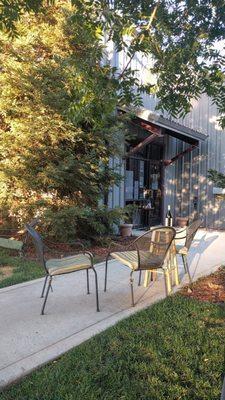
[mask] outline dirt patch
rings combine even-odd
[[[4,279],[12,276],[13,272],[13,268],[12,266],[4,265],[6,266],[1,266],[0,269],[0,281],[4,280]]]
[[[225,266],[219,268],[216,272],[206,277],[201,278],[197,281],[191,286],[187,286],[181,289],[180,293],[188,297],[203,301],[208,301],[213,303],[217,303],[221,304],[225,303]]]

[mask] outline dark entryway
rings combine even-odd
[[[149,136],[149,132],[139,131],[136,138],[137,142],[131,141],[127,147],[126,167],[125,182],[125,201],[126,205],[131,204],[135,204],[137,208],[134,214],[133,222],[135,227],[144,228],[162,223],[162,199],[163,177],[163,166],[162,162],[163,156],[163,142],[162,138],[157,139],[157,142],[148,144],[133,154],[129,155],[130,149],[137,145],[138,141],[143,140],[143,136]]]
[[[164,190],[164,180],[164,173],[166,168],[175,163],[199,147],[199,140],[205,140],[206,136],[165,118],[157,115],[153,118],[152,114],[147,110],[143,109],[139,114],[138,112],[129,125],[129,130],[131,137],[126,147],[126,153],[125,158],[126,162],[125,181],[125,204],[136,204],[136,210],[133,221],[133,224],[137,227],[149,228],[151,226],[163,223],[165,213],[164,206],[166,202],[164,197],[170,195],[167,190],[168,184]],[[168,150],[168,137],[172,137],[186,143],[180,150],[175,146],[173,150]],[[181,179],[178,175],[172,179]],[[177,203],[176,198],[173,212]]]

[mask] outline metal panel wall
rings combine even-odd
[[[183,158],[178,160],[172,165],[166,167],[164,183],[165,187],[164,212],[167,208],[167,204],[171,204],[174,214],[178,216],[194,215],[194,203],[197,197],[197,213],[203,217],[206,227],[225,229],[225,199],[217,198],[213,193],[213,184],[207,178],[208,169],[212,168],[225,173],[225,131],[220,129],[217,119],[218,115],[217,110],[208,97],[204,95],[199,101],[193,101],[193,107],[191,112],[183,119],[176,119],[172,118],[166,113],[155,111],[158,113],[185,126],[209,135],[205,142],[200,143],[199,148],[190,153],[186,154]],[[144,83],[150,80],[154,80],[149,71],[151,60],[137,54],[132,61],[131,65],[133,69],[139,71],[136,74],[140,81]],[[184,142],[168,136],[166,139],[166,151],[165,158],[171,158],[187,146]],[[120,206],[124,206],[124,183],[120,183],[119,188],[116,187],[112,188],[110,196],[110,207]],[[111,50],[110,57],[112,65],[117,66],[121,71],[127,63],[127,56],[122,52],[117,54]],[[149,110],[154,111],[157,104],[157,98],[143,93],[143,106]],[[124,173],[124,165],[121,169],[121,173]],[[119,161],[111,160],[117,165]]]
[[[122,207],[124,207],[125,203],[124,196],[125,191],[124,188],[124,184],[125,170],[124,161],[122,158],[118,157],[112,157],[110,161],[110,168],[114,168],[115,171],[121,175],[121,180],[119,184],[120,185],[113,185],[109,192],[108,200],[108,204],[109,208]]]

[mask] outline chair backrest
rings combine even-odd
[[[29,226],[31,228],[36,228],[36,225],[37,227],[40,223],[40,219],[38,218],[34,218],[34,219],[29,222],[29,223],[25,225],[25,231],[26,233],[23,240],[23,244],[26,245],[28,240],[29,232],[28,234],[27,226]]]
[[[140,268],[145,268],[148,263],[155,257],[156,261],[162,265],[167,255],[169,249],[175,237],[176,233],[175,229],[171,227],[166,227],[162,227],[152,228],[137,239],[134,243],[137,247],[139,255],[139,264]]]
[[[187,228],[186,239],[185,243],[185,247],[189,250],[193,240],[196,234],[202,223],[201,219],[195,219]]]
[[[34,244],[36,251],[37,257],[39,261],[46,271],[46,267],[44,253],[44,244],[41,236],[31,225],[27,224],[25,226],[27,231],[31,238]]]

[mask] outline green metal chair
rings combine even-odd
[[[90,252],[86,251],[82,247],[82,251],[76,253],[70,256],[59,258],[50,259],[46,260],[45,251],[47,248],[44,243],[39,233],[35,229],[28,225],[25,225],[28,233],[32,239],[35,246],[38,259],[40,263],[43,267],[46,274],[42,291],[41,296],[44,300],[41,312],[43,316],[50,289],[50,287],[52,291],[52,280],[54,276],[67,274],[83,270],[86,270],[87,274],[87,294],[90,294],[89,287],[89,270],[93,270],[95,277],[96,299],[96,308],[99,313],[98,283],[97,274],[93,262],[93,256]],[[47,282],[48,280],[48,286],[45,292]]]
[[[176,233],[175,229],[171,227],[156,227],[158,228],[153,228],[139,237],[127,247],[121,247],[120,251],[109,251],[106,259],[105,272],[105,282],[104,291],[106,291],[107,285],[108,262],[110,257],[116,259],[131,269],[130,276],[131,298],[131,304],[134,306],[133,273],[139,271],[139,286],[141,282],[141,271],[159,272],[163,273],[165,280],[165,284],[166,294],[168,295],[171,289],[170,282],[170,273],[175,270],[176,278],[178,278],[177,264],[171,262],[169,251],[175,237]]]
[[[18,251],[18,252],[20,256],[24,256],[28,237],[26,230],[26,229],[17,230],[15,229],[0,229],[0,247],[6,249]],[[28,224],[32,227],[34,227],[38,225],[39,221],[38,219],[34,219]]]
[[[189,278],[190,283],[192,284],[192,279],[187,259],[188,253],[194,238],[196,234],[202,223],[202,219],[196,219],[188,226],[182,231],[179,231],[177,236],[175,237],[176,248],[176,250],[177,254],[181,256],[183,262],[185,273],[187,273]],[[185,242],[184,244],[180,244],[176,243],[182,239],[186,241]],[[182,237],[182,233],[183,231],[184,235]]]

